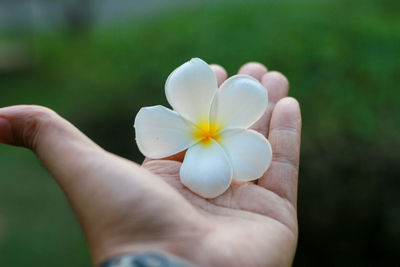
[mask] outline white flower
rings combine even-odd
[[[135,118],[136,141],[140,151],[147,157],[155,159],[167,157],[187,149],[180,171],[181,182],[192,191],[206,198],[214,198],[225,192],[229,187],[233,179],[240,181],[250,181],[260,178],[270,165],[272,154],[271,146],[265,137],[256,131],[247,129],[263,115],[268,103],[268,96],[267,91],[257,80],[245,75],[235,75],[228,79],[218,88],[216,76],[207,63],[197,57],[174,70],[168,78],[165,87],[167,99],[174,111],[159,105],[141,109]]]

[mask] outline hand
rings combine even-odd
[[[287,79],[280,73],[267,71],[261,64],[249,63],[241,68],[240,73],[248,74],[260,80],[269,91],[269,105],[265,114],[252,128],[267,136],[273,149],[273,160],[267,173],[255,183],[233,183],[226,193],[215,199],[205,200],[185,188],[179,181],[179,170],[183,154],[161,160],[146,160],[142,166],[104,151],[69,123],[47,108],[35,106],[13,106],[0,109],[0,142],[30,148],[40,159],[65,193],[88,241],[94,263],[98,264],[105,260],[118,254],[157,251],[170,253],[200,266],[287,266],[292,263],[297,243],[297,223],[296,208],[301,119],[299,106],[296,100],[287,97],[288,89]],[[212,65],[220,83],[226,79],[226,72],[220,66]]]

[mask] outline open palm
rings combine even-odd
[[[201,198],[184,187],[179,180],[179,171],[183,154],[162,160],[145,160],[142,166],[108,153],[96,145],[70,124],[48,109],[34,106],[17,106],[0,109],[0,142],[28,147],[35,152],[66,194],[87,238],[95,265],[117,254],[148,251],[158,251],[172,254],[200,266],[289,266],[293,259],[297,242],[297,224],[296,207],[301,118],[297,101],[287,97],[288,83],[284,76],[276,72],[268,72],[261,64],[246,64],[240,71],[259,79],[268,90],[270,102],[266,114],[252,127],[269,138],[273,152],[273,160],[267,173],[256,182],[234,183],[223,195],[211,200]],[[212,66],[220,84],[226,77],[226,73],[220,66]]]

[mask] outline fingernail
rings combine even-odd
[[[12,130],[10,122],[6,119],[2,117],[0,117],[0,143],[7,144],[13,144],[13,137]]]

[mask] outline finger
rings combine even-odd
[[[290,201],[295,207],[297,200],[297,192],[298,174],[300,145],[301,123],[301,116],[298,102],[293,98],[287,97],[279,100],[273,111],[271,122],[269,137],[273,153],[273,156],[271,164],[268,170],[263,177],[258,180],[258,185],[259,185],[269,190]]]
[[[138,165],[108,153],[98,146],[67,121],[48,108],[36,106],[13,106],[5,108],[0,108],[0,142],[29,148],[36,154],[66,194],[72,205],[78,210],[85,210],[83,208],[92,194],[98,194],[102,191],[118,190],[116,183],[127,183],[134,184],[131,189],[133,194],[136,189],[149,186],[149,184],[161,182],[158,178],[151,178],[143,180],[143,171]],[[121,194],[116,191],[117,196]]]
[[[210,66],[211,68],[214,72],[217,78],[218,86],[220,86],[227,78],[227,73],[225,69],[221,66],[216,64],[211,64]]]
[[[238,72],[240,74],[245,74],[253,77],[260,81],[261,81],[262,76],[266,74],[267,73],[267,69],[263,64],[256,62],[250,62],[248,63],[247,63],[240,68]]]
[[[54,157],[54,149],[63,148],[67,145],[73,145],[77,142],[84,147],[89,147],[93,149],[102,150],[98,146],[68,122],[60,117],[53,111],[45,107],[37,106],[19,105],[21,106],[13,106],[4,108],[0,108],[0,142],[12,145],[20,146],[28,148],[45,159]],[[43,146],[44,142],[53,145],[48,147]]]
[[[225,69],[221,66],[216,64],[211,64],[210,67],[214,72],[217,78],[218,86],[220,86],[227,78],[227,73]],[[181,162],[183,161],[186,153],[186,150],[165,158],[162,158],[162,160],[171,160]],[[158,159],[151,159],[146,157],[143,162],[142,165],[150,161],[156,160],[160,160]]]
[[[49,109],[44,107],[34,106],[11,106],[13,107],[0,108],[0,142],[12,145],[21,146],[31,149],[40,159],[72,202],[76,199],[81,200],[83,196],[78,190],[74,189],[76,183],[82,184],[84,182],[81,176],[81,172],[88,173],[88,168],[91,164],[90,159],[95,159],[97,154],[105,152],[68,122]],[[92,187],[96,187],[95,183],[93,183]],[[83,188],[79,186],[76,188]]]
[[[289,83],[287,79],[284,75],[276,71],[272,71],[267,73],[262,76],[261,82],[268,92],[268,104],[267,109],[263,115],[256,123],[252,125],[252,129],[257,131],[267,137],[268,135],[269,128],[271,116],[275,105],[279,100],[288,95],[289,87]]]

